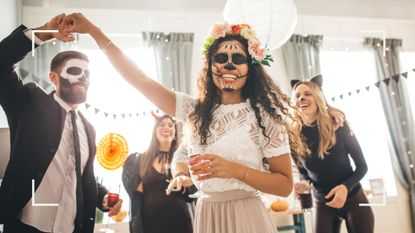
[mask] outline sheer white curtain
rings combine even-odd
[[[368,179],[377,178],[383,178],[385,183],[387,195],[392,196],[397,195],[395,180],[390,158],[388,144],[389,136],[378,89],[373,84],[377,81],[376,74],[375,62],[372,55],[368,52],[351,52],[321,51],[320,57],[322,74],[324,78],[323,87],[324,92],[330,104],[344,111],[347,119],[358,140],[363,152],[368,165],[368,172],[362,181],[364,187],[369,189]],[[365,88],[369,85],[369,91]],[[333,102],[331,97],[335,97]],[[343,94],[343,98],[339,97]],[[356,92],[360,89],[359,93]]]

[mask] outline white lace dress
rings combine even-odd
[[[288,136],[284,127],[276,122],[267,114],[263,111],[261,114],[268,138],[263,135],[262,131],[257,122],[254,111],[250,105],[249,100],[240,104],[220,105],[213,113],[213,119],[210,125],[210,131],[212,135],[208,138],[207,143],[206,152],[216,154],[228,160],[245,165],[258,170],[264,170],[263,159],[290,153]],[[243,195],[242,200],[232,200],[233,204],[227,207],[229,210],[224,212],[224,208],[218,206],[218,200],[213,206],[211,202],[198,201],[195,216],[195,233],[208,232],[222,232],[226,233],[257,232],[265,233],[272,232],[276,232],[276,228],[270,219],[264,206],[258,198],[247,198]],[[218,193],[223,196],[222,194],[230,193],[237,199],[239,195],[235,193],[255,193],[256,189],[236,179],[214,178],[195,183],[203,193]],[[188,120],[189,114],[194,111],[197,100],[183,93],[176,92],[176,111],[175,118],[180,121],[191,124]],[[197,133],[187,134],[187,140],[189,145],[199,144],[199,136]],[[227,202],[229,205],[229,198],[225,196]],[[252,203],[247,205],[248,199]],[[235,212],[235,208],[242,208]],[[237,205],[235,201],[242,202]],[[262,230],[261,231],[261,227],[266,227]]]

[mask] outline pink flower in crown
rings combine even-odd
[[[260,42],[258,39],[253,38],[253,39],[248,40],[248,45],[249,43],[248,50],[248,51],[251,56],[258,61],[262,61],[266,57],[266,53],[265,49],[261,47]]]
[[[225,37],[226,35],[226,33],[229,28],[229,24],[226,22],[218,22],[214,24],[213,24],[210,29],[209,34],[212,37],[216,39],[221,37]]]

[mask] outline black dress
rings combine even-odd
[[[190,214],[186,204],[186,197],[180,192],[172,192],[168,197],[166,194],[166,189],[168,185],[167,177],[161,173],[157,172],[152,165],[150,169],[143,177],[143,190],[144,190],[142,202],[143,206],[142,211],[142,216],[144,232],[149,233],[192,233],[192,226]]]

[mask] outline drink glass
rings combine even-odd
[[[301,182],[296,183],[296,187],[298,191],[299,195],[300,202],[301,206],[301,209],[305,211],[306,212],[310,211],[313,206],[312,193],[312,187],[309,183],[305,181],[301,181]]]
[[[301,207],[304,211],[308,211],[313,207],[312,196],[311,192],[310,191],[306,191],[304,192],[299,194],[300,198]]]
[[[119,200],[119,194],[117,193],[113,193],[109,192],[107,196],[107,200],[108,204],[109,207],[113,207]]]
[[[196,156],[201,154],[205,153],[206,147],[207,146],[201,145],[189,145],[188,149],[188,162],[189,166],[196,164],[197,161],[195,159]],[[198,198],[200,195],[201,194],[199,181],[198,182],[197,177],[191,174],[190,175],[192,180],[194,184],[198,191],[196,193],[192,194],[189,195],[190,198]]]
[[[107,205],[110,207],[114,207],[119,200],[120,185],[118,188],[118,192],[116,192],[116,191],[112,189],[111,188],[107,194]],[[110,228],[109,227],[110,218],[108,214],[108,219],[106,225],[105,224],[105,229],[100,229],[100,232],[110,233],[114,233],[115,231]]]

